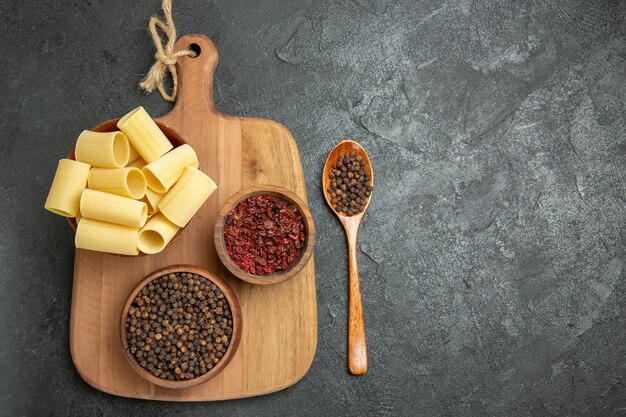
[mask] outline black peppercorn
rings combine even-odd
[[[205,374],[219,362],[226,352],[228,345],[224,336],[213,345],[210,335],[218,332],[230,335],[233,331],[230,307],[222,292],[209,280],[196,274],[184,273],[173,273],[159,277],[152,281],[141,290],[130,307],[126,319],[127,338],[130,352],[134,355],[140,366],[155,376],[172,381],[193,379]],[[207,295],[209,300],[213,299],[210,307],[206,305]],[[215,302],[215,298],[219,299],[219,305]],[[220,322],[213,319],[219,316]]]
[[[333,166],[333,171],[329,173],[330,185],[327,191],[331,197],[330,202],[334,207],[336,211],[344,215],[352,216],[364,211],[367,200],[371,195],[372,187],[370,183],[371,176],[365,165],[363,157],[354,153],[348,153],[339,158]]]

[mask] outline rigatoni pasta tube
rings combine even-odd
[[[141,169],[146,165],[146,163],[141,157],[129,163],[126,167],[132,167],[136,168]]]
[[[138,250],[137,244],[138,238],[139,228],[124,226],[86,218],[82,218],[78,225],[75,237],[75,245],[77,248],[125,255],[138,255]]]
[[[129,146],[129,156],[128,161],[126,165],[128,166],[131,163],[139,159],[141,156],[134,146],[130,145]]]
[[[75,149],[76,161],[83,162],[95,167],[108,168],[118,168],[123,167],[129,162],[130,147],[127,138],[123,133],[118,131],[112,132],[94,132],[86,130],[82,132],[77,141]]]
[[[173,186],[180,177],[185,167],[190,166],[198,168],[199,164],[197,156],[192,147],[187,144],[184,144],[167,153],[160,158],[146,165],[142,170],[146,179],[148,187],[152,190],[159,193],[165,193]]]
[[[141,200],[147,204],[148,208],[148,214],[150,215],[155,213],[159,211],[158,204],[165,195],[165,194],[156,193],[148,188],[145,195]]]
[[[147,218],[147,205],[143,202],[134,200],[116,195],[90,189],[86,189],[82,195],[80,205],[80,211],[83,218],[96,220],[133,227],[140,228],[145,225]]]
[[[161,212],[152,217],[140,231],[138,239],[138,247],[141,252],[148,254],[154,254],[162,251],[169,243],[176,234],[180,228],[180,227],[169,221]]]
[[[211,178],[196,168],[187,166],[180,179],[163,198],[159,203],[159,208],[165,217],[173,223],[181,227],[185,226],[209,197],[217,187]]]
[[[126,168],[111,169],[95,168],[91,169],[88,179],[88,188],[135,199],[139,199],[144,196],[147,189],[145,177],[140,169],[132,167],[124,167]]]
[[[138,107],[120,119],[117,124],[118,128],[126,135],[130,143],[138,152],[145,161],[149,163],[156,160],[173,148],[173,146],[167,138],[148,114],[143,107]]]
[[[75,217],[79,209],[81,195],[86,188],[90,167],[88,164],[68,159],[61,159],[58,164],[57,169],[44,206],[48,210],[56,214],[67,217]]]

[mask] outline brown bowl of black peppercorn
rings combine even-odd
[[[155,271],[140,282],[130,295],[123,309],[121,317],[121,340],[125,356],[134,370],[151,383],[168,388],[186,388],[200,384],[213,378],[225,368],[235,354],[239,345],[242,329],[241,307],[234,292],[222,278],[202,268],[189,265],[177,265]]]

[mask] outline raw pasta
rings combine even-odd
[[[153,214],[159,212],[158,204],[165,194],[157,193],[147,188],[145,196],[140,200],[147,204],[148,208],[148,215]]]
[[[125,226],[84,218],[78,224],[75,239],[75,246],[78,248],[125,255],[135,255],[139,254],[137,245],[139,228]]]
[[[134,146],[131,146],[129,143],[129,156],[128,161],[126,165],[128,166],[133,162],[140,158],[141,156]]]
[[[48,210],[56,214],[67,217],[75,217],[79,209],[81,195],[86,188],[90,167],[88,164],[67,159],[60,160],[48,195],[44,207]]]
[[[159,208],[165,217],[173,223],[181,227],[185,226],[209,197],[217,187],[211,178],[196,168],[187,166],[180,179],[164,197],[159,203]]]
[[[145,225],[147,218],[147,205],[143,202],[134,200],[116,195],[90,189],[86,189],[82,195],[80,205],[80,211],[84,221],[85,218],[132,227],[140,228]]]
[[[95,168],[91,169],[88,179],[88,188],[135,199],[139,199],[144,196],[147,188],[146,184],[146,180],[141,170],[133,167],[128,167],[124,168],[112,169]]]
[[[215,183],[205,174],[198,170],[199,160],[192,147],[185,144],[175,149],[170,141],[142,107],[138,107],[119,120],[117,124],[120,131],[108,132],[83,131],[78,138],[74,153],[77,160],[65,159],[60,161],[45,204],[46,209],[66,217],[73,217],[76,223],[75,244],[77,248],[126,255],[138,255],[140,250],[148,255],[161,252],[191,219],[216,188]]]
[[[77,161],[86,163],[92,166],[104,168],[118,168],[123,167],[129,162],[130,148],[127,138],[123,133],[118,131],[112,132],[94,132],[86,130],[82,132],[77,141],[75,149],[75,155]]]
[[[120,119],[117,124],[118,128],[126,135],[130,143],[138,152],[145,161],[149,163],[156,160],[173,148],[173,146],[143,107],[138,107]]]
[[[141,169],[146,165],[146,162],[140,157],[127,165],[127,167],[131,167]]]
[[[161,212],[152,217],[140,231],[138,239],[138,247],[141,252],[148,254],[154,254],[162,251],[176,234],[180,228],[180,227],[169,221]]]
[[[192,147],[187,144],[183,144],[164,155],[160,158],[146,165],[142,170],[146,179],[148,187],[152,190],[159,193],[165,193],[173,186],[180,177],[186,166],[192,166],[197,169],[199,165],[197,156]]]

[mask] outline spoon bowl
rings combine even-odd
[[[365,205],[365,209],[360,213],[350,216],[337,212],[335,208],[331,203],[331,197],[328,191],[330,184],[329,174],[333,169],[332,165],[342,156],[349,153],[353,153],[362,157],[365,164],[365,169],[370,172],[370,178],[369,185],[373,187],[374,181],[374,175],[370,161],[367,153],[360,144],[352,140],[344,140],[335,146],[328,156],[323,170],[322,181],[324,196],[328,205],[346,228],[346,224],[357,224],[357,228],[371,200],[371,196],[367,198]]]
[[[371,163],[367,153],[360,144],[351,140],[345,140],[336,145],[327,158],[323,171],[322,182],[324,195],[327,203],[343,225],[347,237],[349,260],[349,310],[348,333],[348,367],[350,372],[355,375],[366,374],[368,365],[365,330],[360,287],[360,279],[358,269],[357,240],[359,226],[364,214],[368,207],[371,200],[371,195],[366,199],[363,211],[351,216],[338,212],[331,202],[331,196],[329,192],[330,182],[329,175],[333,169],[333,165],[341,157],[349,153],[353,153],[357,156],[361,156],[366,169],[370,174],[369,185],[373,187],[374,175]]]

